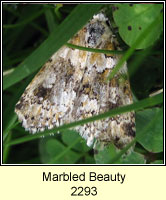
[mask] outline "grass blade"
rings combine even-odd
[[[55,133],[58,131],[64,130],[70,128],[80,125],[81,125],[97,120],[106,119],[104,118],[110,117],[127,112],[129,112],[133,110],[137,111],[142,109],[160,104],[163,102],[163,94],[158,94],[158,95],[144,99],[135,103],[125,106],[118,108],[116,108],[112,110],[96,116],[88,118],[78,121],[67,124],[65,124],[59,127],[49,130],[43,131],[45,132],[38,133],[34,135],[29,135],[25,137],[14,140],[12,142],[5,144],[8,145],[13,145],[18,144],[32,140],[36,139],[44,135],[45,136],[49,135],[49,134],[54,132]]]
[[[71,48],[79,49],[80,50],[92,52],[97,53],[112,54],[124,54],[124,51],[109,50],[99,49],[91,48],[87,47],[89,48],[85,47],[76,45],[69,43],[68,43],[65,45]]]

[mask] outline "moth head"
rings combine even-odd
[[[86,26],[86,30],[87,30],[85,38],[87,46],[93,48],[99,47],[101,43],[102,43],[110,37],[111,37],[112,33],[109,26],[107,25],[108,17],[107,19],[103,13],[99,13],[99,14],[93,16],[93,18]]]

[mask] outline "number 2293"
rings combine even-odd
[[[96,196],[97,194],[97,188],[95,187],[90,187],[92,188],[88,187],[78,187],[73,186],[72,188],[71,186],[71,190],[73,190],[72,194],[71,192],[71,196],[85,196],[83,195],[87,196],[92,195],[92,196]]]

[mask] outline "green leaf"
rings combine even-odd
[[[163,8],[163,4],[119,4],[115,6],[115,10],[113,14],[113,15],[115,22],[119,29],[119,33],[123,40],[130,46],[132,46],[142,33],[158,16],[162,10]],[[144,40],[142,43],[137,46],[137,49],[141,49],[150,46],[158,39],[160,35],[163,30],[163,23],[161,19],[153,29]]]
[[[110,160],[111,162],[111,158],[115,157],[117,153],[116,151],[116,147],[112,144],[108,146],[101,150],[100,147],[101,149],[100,145],[98,146],[96,146],[96,151],[94,157],[97,165],[98,164],[107,164],[111,163]]]
[[[87,4],[77,5],[76,7],[72,12],[50,35],[39,47],[16,68],[14,72],[9,75],[4,77],[3,82],[3,89],[5,89],[16,83],[29,75],[34,72],[42,66],[51,56],[54,53],[73,36],[93,15],[96,12],[102,7],[102,4],[95,4],[91,5]]]
[[[95,159],[91,156],[87,155],[85,158],[85,163],[88,164],[96,164]]]
[[[164,164],[163,161],[164,160],[156,160],[156,161],[149,163],[152,164]]]
[[[43,163],[47,163],[54,164],[58,163],[59,164],[70,164],[68,163],[72,164],[76,162],[80,157],[80,155],[72,151],[67,147],[66,147],[61,143],[57,140],[52,138],[43,138],[41,141],[40,145],[40,149],[41,159]]]
[[[122,159],[121,158],[122,162],[120,163],[127,164],[145,164],[146,162],[143,155],[140,154],[136,152],[132,152],[132,153],[128,155]]]
[[[147,150],[151,152],[155,153],[163,151],[163,109],[161,108],[154,108],[150,109],[147,109],[143,111],[138,112],[136,115],[136,127],[137,133],[136,133],[138,137],[137,141]],[[139,138],[139,133],[141,133],[141,132],[148,123],[151,123],[150,125],[144,134],[140,137]]]
[[[90,150],[91,148],[87,146],[86,142],[76,131],[67,129],[68,130],[65,130],[61,132],[62,134],[62,139],[65,144],[69,146],[74,142],[72,141],[78,140],[80,137],[80,141],[73,146],[73,149],[78,150],[76,151],[86,152]]]
[[[145,28],[138,36],[134,41],[132,45],[123,56],[119,61],[118,63],[113,69],[110,73],[108,77],[107,76],[107,81],[108,81],[114,77],[115,75],[120,69],[123,65],[125,61],[127,61],[138,47],[144,43],[145,39],[148,38],[149,35],[152,31],[153,33],[153,30],[159,23],[162,19],[162,17],[161,12],[155,19],[155,20],[151,21],[153,22]]]

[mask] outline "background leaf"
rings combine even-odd
[[[143,31],[158,17],[163,8],[163,4],[117,4],[119,5],[115,5],[113,15],[115,22],[119,29],[119,33],[123,40],[130,46],[132,46],[142,32]],[[163,29],[163,22],[159,21],[155,28],[148,35],[145,39],[137,48],[138,49],[142,49],[148,47],[154,43],[159,37]]]
[[[94,154],[95,158],[96,164],[110,164],[111,162],[110,163],[111,158],[115,157],[117,154],[115,146],[112,144],[108,146],[103,149],[99,149],[101,148],[100,145],[95,147],[96,151],[95,152],[95,156]]]
[[[152,164],[164,164],[163,161],[164,160],[157,160],[151,163]]]
[[[74,142],[72,141],[78,140],[76,139],[80,138],[80,140],[74,147],[73,145],[73,149],[77,150],[78,151],[85,152],[89,151],[92,147],[91,148],[87,146],[86,142],[79,134],[79,133],[73,130],[66,129],[68,130],[65,130],[61,132],[62,136],[62,139],[65,144],[69,146],[70,145]]]
[[[70,164],[68,163],[72,164],[76,162],[80,157],[80,154],[76,153],[69,149],[67,149],[67,147],[60,142],[54,138],[49,138],[45,139],[45,138],[41,140],[40,145],[40,151],[42,163],[59,164]]]
[[[121,159],[121,162],[124,164],[145,164],[146,162],[146,161],[143,155],[140,154],[136,152],[132,152],[132,153]]]
[[[143,111],[138,112],[136,116],[136,122],[137,120],[136,126],[138,137],[138,142],[146,149],[151,152],[157,153],[155,152],[161,152],[163,149],[163,108],[154,108],[152,109],[147,109]],[[155,118],[155,122],[151,124],[147,130],[144,136],[139,138],[139,132],[141,132],[148,123]]]

